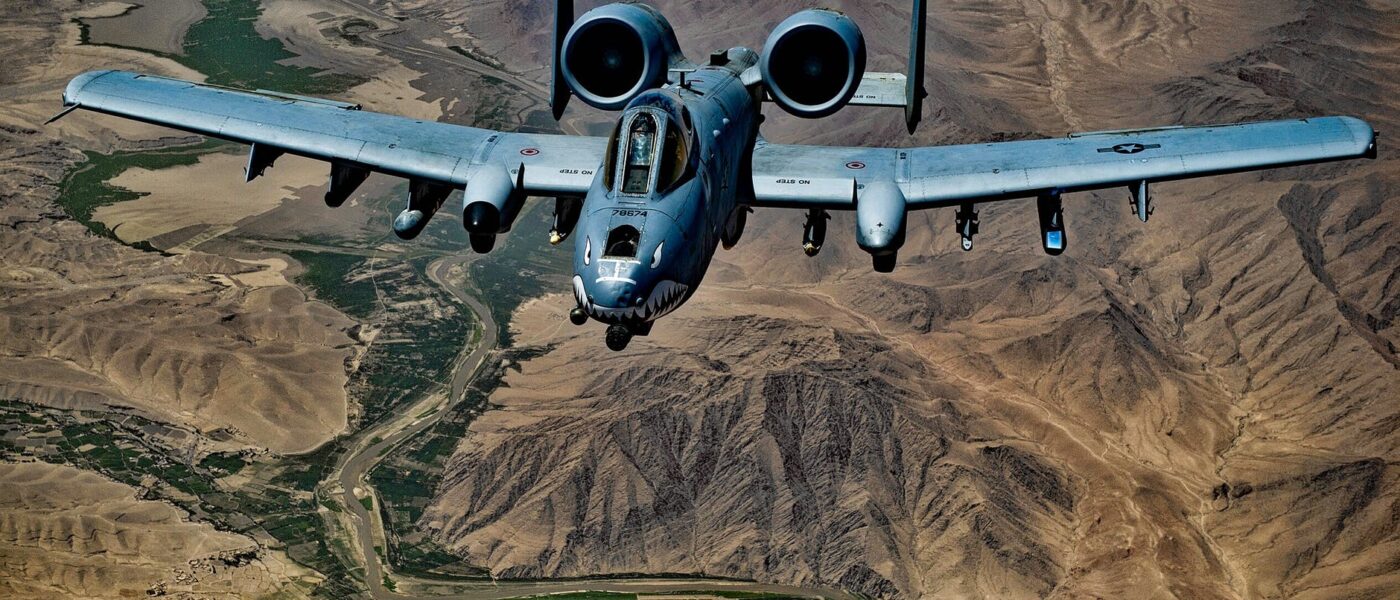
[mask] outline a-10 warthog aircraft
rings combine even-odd
[[[489,252],[499,234],[508,232],[528,196],[556,197],[551,243],[574,237],[574,323],[607,322],[607,346],[621,351],[635,335],[647,335],[654,321],[681,306],[698,289],[717,247],[737,244],[753,206],[807,210],[802,249],[814,256],[824,243],[828,210],[855,211],[856,243],[872,256],[875,271],[890,272],[906,236],[907,211],[956,206],[956,230],[968,250],[978,229],[975,203],[1035,197],[1044,251],[1057,255],[1066,249],[1062,193],[1123,187],[1135,214],[1145,222],[1152,213],[1149,186],[1155,182],[1376,155],[1375,135],[1368,124],[1355,118],[1329,117],[1206,127],[1170,127],[1075,134],[1066,138],[936,147],[898,148],[827,147],[769,144],[760,136],[761,104],[767,100],[802,118],[828,117],[847,105],[903,106],[911,133],[922,117],[925,0],[915,0],[908,75],[865,72],[866,48],[861,31],[849,17],[831,10],[804,10],[781,22],[759,53],[742,47],[716,52],[699,64],[682,55],[669,22],[656,9],[637,3],[604,4],[575,20],[572,0],[556,0],[552,106],[557,120],[570,97],[622,114],[609,138],[500,132],[361,111],[355,105],[264,91],[247,92],[128,72],[102,71],[79,75],[65,89],[65,113],[79,107],[252,145],[245,178],[255,179],[284,152],[331,162],[327,204],[338,207],[373,171],[409,179],[407,206],[394,220],[393,230],[405,240],[417,236],[454,189],[464,189],[461,219],[476,252]]]

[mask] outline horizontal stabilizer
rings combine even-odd
[[[866,73],[849,104],[856,106],[904,107],[906,104],[907,76],[899,73]]]
[[[924,88],[924,57],[926,45],[926,0],[915,0],[912,13],[908,74],[890,73],[865,73],[859,86],[848,104],[860,106],[904,107],[907,129],[912,135],[922,118],[923,101],[927,94]]]

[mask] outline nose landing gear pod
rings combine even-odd
[[[633,336],[632,332],[627,326],[620,324],[615,324],[608,327],[606,334],[606,344],[609,349],[613,351],[622,351],[628,346]]]

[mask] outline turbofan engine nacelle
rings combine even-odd
[[[667,81],[670,68],[684,60],[672,27],[660,12],[646,5],[626,3],[614,3],[601,6],[586,13],[570,29],[562,45],[560,68],[566,83],[575,95],[591,106],[605,110],[621,110],[633,98],[643,91],[659,87]]]
[[[794,14],[779,24],[766,41],[760,64],[763,80],[774,102],[790,113],[800,117],[817,118],[828,116],[838,111],[850,101],[860,85],[866,67],[866,48],[862,32],[852,19],[837,11],[822,9],[811,9]]]

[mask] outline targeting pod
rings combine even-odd
[[[750,207],[744,206],[738,206],[731,213],[721,234],[721,241],[722,247],[726,250],[731,250],[741,239],[745,230],[748,214],[753,211]]]
[[[1066,250],[1067,242],[1061,198],[1059,191],[1052,191],[1040,195],[1037,200],[1037,204],[1043,249],[1049,255],[1058,256]]]

